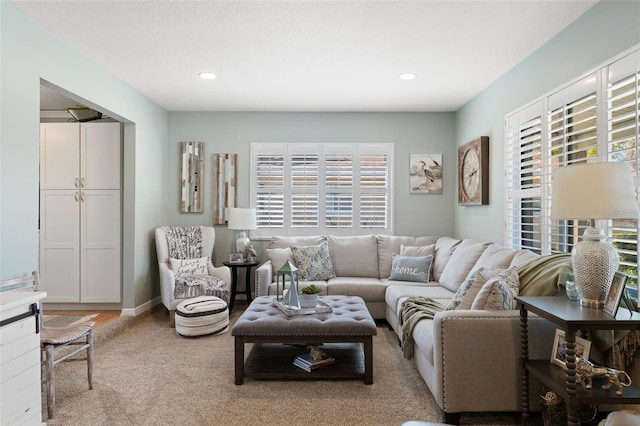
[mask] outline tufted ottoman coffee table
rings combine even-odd
[[[321,296],[321,300],[333,308],[333,312],[317,314],[294,316],[289,317],[273,305],[274,296],[260,296],[253,301],[233,326],[231,333],[235,338],[235,384],[242,385],[245,377],[261,379],[362,379],[365,384],[373,384],[372,336],[377,334],[376,325],[368,311],[362,298],[355,296]],[[336,359],[336,363],[330,366],[309,373],[292,365],[297,355],[310,352],[305,344],[323,344],[321,349]],[[245,346],[248,342],[254,344],[245,361]]]

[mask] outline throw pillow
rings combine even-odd
[[[515,297],[519,295],[519,278],[516,266],[504,271],[487,281],[482,287],[478,293],[471,307],[472,310],[511,310],[515,309],[516,305]]]
[[[204,258],[184,259],[169,258],[170,262],[171,268],[176,278],[185,277],[190,277],[208,275],[208,269],[209,257],[202,257]]]
[[[424,246],[409,246],[403,244],[400,248],[400,255],[405,256],[412,256],[416,257],[429,256],[435,256],[435,244]],[[429,280],[433,279],[432,278],[433,272],[433,260],[430,265],[429,274]]]
[[[295,262],[291,248],[287,247],[288,248],[276,248],[266,249],[267,258],[271,261],[273,273],[273,279],[275,280],[277,277],[277,272],[288,260],[295,266]]]
[[[404,256],[393,253],[392,256],[392,264],[390,280],[418,282],[426,283],[430,281],[430,275],[429,273],[433,257],[434,256],[421,256],[417,257],[413,256]]]
[[[499,274],[504,270],[481,267],[471,272],[461,287],[456,292],[450,306],[455,305],[450,309],[463,310],[469,310],[471,307],[477,295],[485,283],[491,278]]]
[[[447,310],[453,310],[457,308],[461,302],[463,297],[469,288],[475,280],[477,275],[477,270],[472,270],[468,275],[455,293],[446,309]]]
[[[336,277],[333,267],[329,252],[328,243],[325,241],[319,245],[313,246],[292,246],[291,249],[296,264],[299,269],[299,280],[307,281],[322,280],[327,280]]]

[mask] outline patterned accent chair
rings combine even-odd
[[[215,228],[206,226],[200,227],[168,227],[172,228],[179,228],[178,231],[189,228],[200,228],[201,236],[201,247],[200,254],[201,258],[208,258],[205,262],[205,275],[196,273],[196,276],[185,278],[176,265],[183,259],[177,259],[173,257],[177,253],[171,253],[169,238],[165,227],[155,228],[155,239],[159,269],[162,304],[169,310],[171,328],[175,327],[175,310],[180,302],[190,298],[202,295],[211,295],[219,297],[228,303],[231,279],[230,269],[225,266],[215,268],[211,261],[215,240]],[[180,243],[187,252],[192,251],[189,245],[194,243],[193,239],[185,237]],[[190,285],[198,282],[202,285]]]

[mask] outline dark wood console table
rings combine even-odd
[[[567,404],[568,425],[577,426],[579,422],[577,410],[579,404],[640,404],[640,390],[631,386],[624,389],[623,395],[619,396],[615,394],[616,386],[606,390],[601,389],[602,379],[594,381],[592,389],[585,389],[576,383],[575,358],[575,335],[581,330],[630,330],[640,328],[640,314],[620,307],[615,318],[607,314],[601,309],[583,307],[577,302],[568,300],[564,295],[549,297],[516,297],[520,305],[522,385],[522,421],[525,425],[529,417],[529,373],[533,374],[562,398]],[[528,360],[528,331],[527,320],[528,312],[534,313],[556,325],[566,333],[567,353],[566,372],[559,367],[551,364],[549,360]]]

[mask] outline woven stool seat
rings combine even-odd
[[[41,343],[46,344],[51,344],[56,345],[71,342],[87,334],[95,324],[94,322],[88,322],[80,324],[64,327],[44,327],[41,331]]]
[[[182,302],[176,307],[175,324],[176,333],[182,336],[190,337],[224,333],[228,331],[229,319],[229,314],[227,304],[223,299],[213,296],[199,296],[194,298],[188,299]]]

